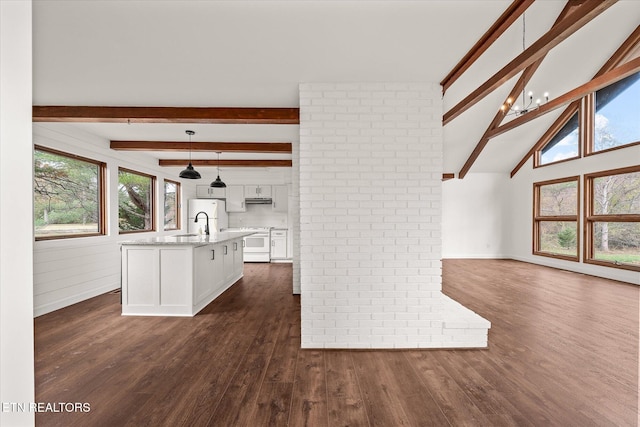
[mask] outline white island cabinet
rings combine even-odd
[[[164,237],[122,242],[122,315],[193,316],[226,290],[243,276],[243,263],[241,247],[243,238],[252,232],[221,232],[208,236]]]

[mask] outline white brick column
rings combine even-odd
[[[307,348],[402,348],[475,346],[467,337],[464,345],[456,344],[456,338],[442,333],[445,326],[442,311],[445,301],[441,291],[441,238],[442,114],[441,91],[438,84],[390,83],[332,84],[300,84],[299,196],[300,200],[300,272],[302,316],[302,347]],[[462,329],[457,321],[455,329]]]

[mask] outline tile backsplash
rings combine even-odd
[[[248,204],[245,212],[229,213],[229,228],[254,227],[271,227],[288,228],[288,223],[287,214],[273,211],[271,204],[258,204],[254,205]]]

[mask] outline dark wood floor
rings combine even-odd
[[[291,266],[286,264],[245,264],[245,277],[194,318],[120,317],[119,295],[107,294],[35,319],[36,402],[89,402],[89,413],[38,413],[36,419],[38,426],[360,426],[460,426],[632,426],[638,423],[638,369],[639,287],[514,261],[498,260],[444,260],[444,292],[493,322],[487,350],[335,351],[300,350],[300,321],[299,298],[291,295]]]

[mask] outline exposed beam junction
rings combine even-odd
[[[578,101],[573,101],[555,122],[550,127],[545,133],[530,149],[527,153],[514,168],[511,173],[511,177],[515,176],[519,170],[523,167],[531,156],[535,155],[536,151],[540,150],[545,146],[576,112],[578,108]],[[622,63],[636,51],[640,45],[640,26],[638,26],[603,66],[594,77],[600,76]]]
[[[607,86],[633,74],[640,71],[640,58],[636,58],[580,86],[542,105],[538,108],[516,118],[488,132],[487,137],[493,138],[519,126],[547,113],[577,100],[590,93],[601,89]]]
[[[503,111],[497,110],[495,115],[474,149],[459,172],[459,178],[463,179],[469,171],[490,140],[487,136],[490,131],[498,126],[503,122],[505,115]],[[536,61],[525,68],[525,69],[504,102],[506,104],[509,99],[515,99],[520,93],[524,91],[527,84],[542,63],[546,55],[544,55]],[[570,0],[558,16],[552,27],[557,25],[572,11],[575,6],[575,1]]]
[[[505,66],[456,105],[443,115],[443,125],[447,124],[480,101],[487,95],[512,78],[528,66],[547,54],[548,52],[616,2],[618,0],[585,0],[578,8],[535,42],[528,48]]]

